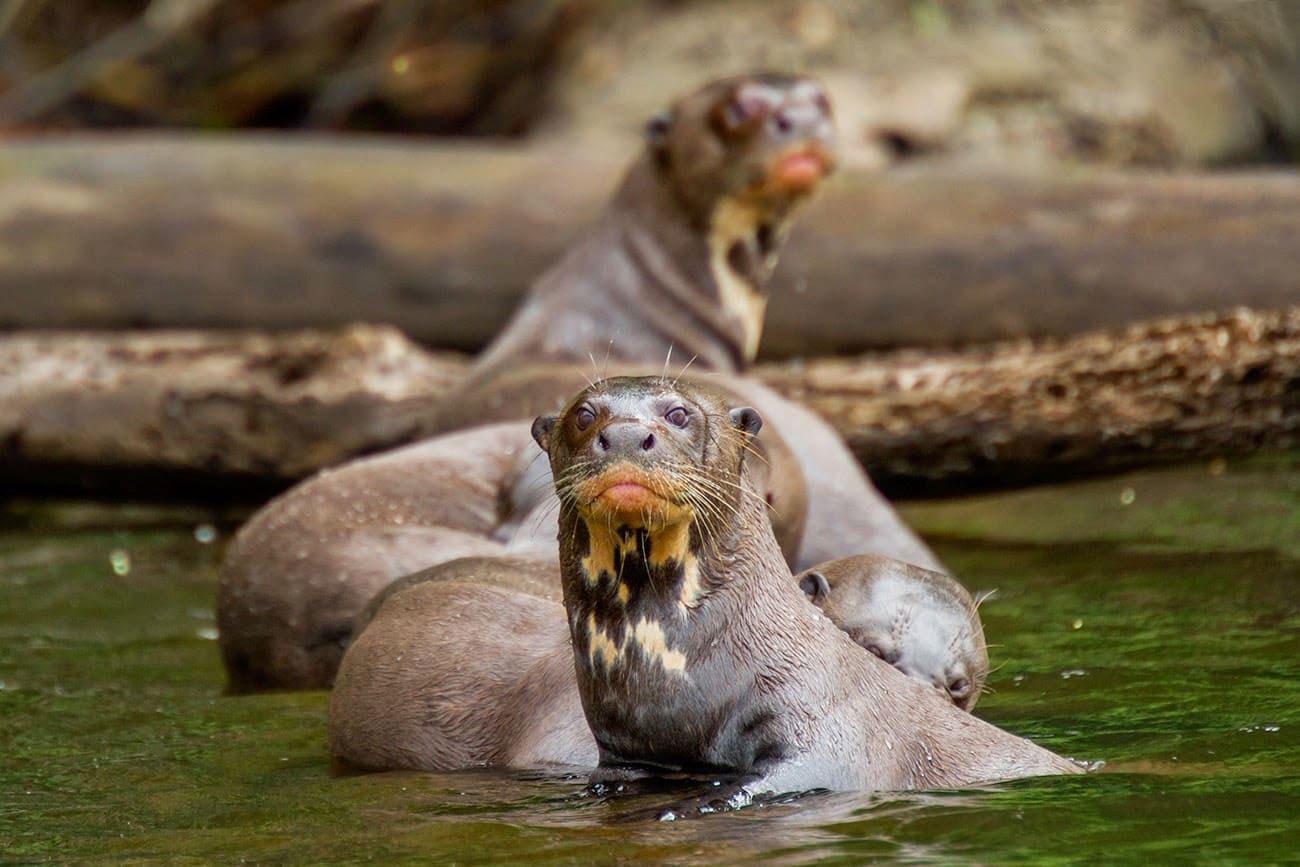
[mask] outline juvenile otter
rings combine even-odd
[[[763,794],[814,789],[901,789],[957,786],[1021,776],[1077,772],[1074,764],[982,722],[856,646],[805,598],[785,564],[745,469],[747,444],[762,422],[751,408],[728,409],[717,393],[664,380],[614,379],[586,388],[557,416],[538,418],[532,431],[549,456],[560,499],[560,545],[564,607],[511,591],[454,582],[423,582],[391,597],[348,651],[331,698],[330,742],[336,756],[363,766],[444,769],[482,764],[587,763],[591,749],[569,716],[580,699],[602,767],[719,772],[734,776],[733,804]],[[406,646],[411,658],[395,659],[394,650]],[[408,646],[402,635],[428,638]]]
[[[881,556],[858,555],[825,563],[794,576],[807,597],[858,644],[912,678],[936,687],[957,706],[970,712],[978,701],[988,673],[987,647],[976,603],[962,586],[946,575]]]

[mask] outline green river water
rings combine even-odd
[[[324,693],[223,697],[212,609],[219,550],[240,515],[196,508],[14,503],[0,509],[0,859],[7,863],[95,861],[585,863],[662,860],[675,863],[806,862],[1261,863],[1294,860],[1300,831],[1300,456],[1268,456],[1226,465],[1201,465],[1007,494],[908,505],[904,511],[972,590],[999,589],[983,610],[995,670],[977,715],[1072,757],[1105,766],[1084,777],[1026,781],[969,791],[892,795],[835,794],[672,824],[621,821],[637,804],[586,799],[581,775],[500,773],[333,775],[324,746]]]

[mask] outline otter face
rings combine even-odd
[[[667,112],[649,122],[647,134],[651,151],[678,191],[702,212],[711,212],[720,200],[742,199],[769,209],[780,209],[811,194],[836,166],[836,147],[833,114],[824,87],[811,78],[773,74],[760,74],[717,80],[680,100]]]
[[[757,498],[743,472],[748,443],[762,424],[756,412],[747,408],[728,410],[719,396],[659,378],[617,378],[596,383],[578,395],[559,416],[541,416],[533,424],[533,436],[548,454],[560,504],[560,558],[566,605],[580,671],[624,672],[645,664],[672,677],[686,677],[690,663],[683,645],[685,622],[712,592],[700,557],[720,534],[738,532],[725,517],[735,512],[746,494]]]
[[[728,410],[711,397],[660,378],[618,378],[597,383],[577,396],[560,416],[544,416],[534,421],[533,436],[549,455],[560,500],[570,502],[588,524],[658,533],[666,528],[688,522],[707,510],[721,492],[738,489],[741,461],[746,441],[762,426],[757,413],[748,407]]]
[[[912,678],[935,687],[959,707],[970,712],[978,701],[988,670],[987,654],[978,615],[935,578],[950,579],[883,558],[864,558],[839,560],[800,574],[797,579],[808,598],[859,645]],[[912,576],[912,571],[928,575],[924,581]]]

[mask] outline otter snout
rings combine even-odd
[[[592,450],[597,457],[635,459],[656,451],[659,445],[659,440],[649,425],[640,420],[613,421],[598,433],[592,445]]]

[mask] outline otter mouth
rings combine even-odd
[[[824,179],[834,171],[835,161],[823,147],[813,145],[786,152],[775,160],[768,171],[765,185],[769,191],[788,196],[797,197],[811,194]]]
[[[685,510],[662,490],[663,484],[650,472],[626,463],[622,463],[598,474],[584,483],[579,492],[579,503],[582,511],[616,520],[621,524],[636,527],[670,522]]]

